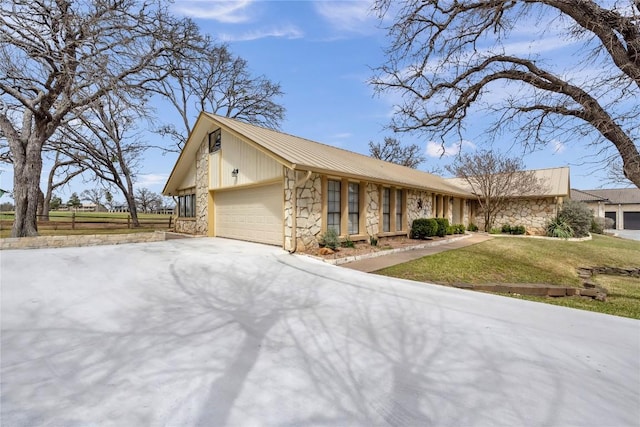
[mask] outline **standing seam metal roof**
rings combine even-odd
[[[202,113],[222,126],[238,133],[293,165],[297,170],[307,170],[340,176],[356,177],[371,181],[387,183],[405,187],[436,191],[447,194],[468,197],[472,197],[471,193],[446,181],[442,178],[432,174],[370,157],[296,136],[249,124],[232,119],[207,113]]]

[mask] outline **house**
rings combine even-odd
[[[583,190],[571,189],[572,199],[578,200],[584,202],[593,210],[595,215],[602,217],[607,217],[614,220],[614,229],[640,230],[640,189],[636,188],[627,188],[623,189],[613,189]]]
[[[340,236],[355,241],[368,239],[370,235],[379,237],[408,235],[413,219],[425,217],[446,217],[452,223],[468,224],[475,219],[475,197],[470,192],[441,177],[291,135],[203,112],[199,116],[163,190],[163,195],[178,197],[178,217],[175,231],[200,235],[217,236],[277,245],[291,251],[317,247],[319,238],[329,229],[335,230]]]
[[[566,167],[558,167],[524,171],[522,173],[532,173],[538,186],[525,193],[514,194],[508,199],[504,208],[494,216],[494,226],[499,227],[505,224],[512,225],[523,225],[529,234],[545,235],[546,231],[546,225],[549,220],[557,215],[558,210],[570,195],[570,169]],[[475,222],[482,230],[484,227],[484,215],[479,206],[475,211]],[[462,178],[450,178],[449,180],[452,184],[471,191],[469,184]]]

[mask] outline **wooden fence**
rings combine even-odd
[[[130,229],[135,227],[130,215],[89,214],[83,213],[56,213],[52,212],[48,217],[44,216],[38,216],[38,230],[74,230],[97,229]],[[172,228],[175,224],[172,216],[168,215],[150,215],[144,214],[139,216],[139,224],[140,228],[156,230],[167,230]],[[14,220],[14,214],[5,212],[0,215],[0,228],[5,229],[11,228]]]

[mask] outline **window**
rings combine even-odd
[[[221,129],[219,129],[209,134],[209,153],[213,153],[221,149]]]
[[[390,230],[390,188],[383,188],[382,202],[383,220],[383,232],[389,232]]]
[[[359,232],[359,183],[348,183],[348,234],[358,234]]]
[[[341,181],[333,181],[331,180],[327,182],[328,187],[327,192],[328,209],[327,210],[327,230],[332,229],[340,236],[341,204]]]
[[[396,190],[395,208],[396,222],[396,231],[400,231],[403,229],[402,225],[403,215],[402,208],[403,204],[402,195],[403,194],[402,190]]]
[[[195,217],[195,194],[190,194],[188,195],[183,195],[178,197],[178,217]]]

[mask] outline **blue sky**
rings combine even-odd
[[[252,72],[281,83],[285,95],[279,100],[287,109],[282,131],[368,155],[368,141],[382,141],[385,136],[395,136],[384,127],[389,123],[393,109],[393,95],[376,96],[367,81],[373,74],[373,68],[385,62],[383,50],[388,41],[377,17],[370,12],[371,2],[363,0],[337,1],[259,1],[249,0],[226,2],[205,0],[189,1],[176,0],[172,7],[176,14],[193,18],[205,33],[229,45],[233,53],[246,59]],[[571,186],[580,189],[598,188],[606,184],[606,172],[589,165],[579,165],[586,160],[593,160],[590,152],[579,145],[567,146],[552,141],[543,150],[522,157],[527,168],[543,168],[571,165]],[[160,193],[178,155],[148,152],[136,185]],[[417,135],[395,135],[403,143],[415,143],[424,148],[428,160],[419,167],[423,170],[432,170],[450,163],[460,141],[452,140],[444,141],[449,150],[442,158],[439,146]],[[520,39],[512,45],[512,49],[538,49],[553,61],[561,62],[571,47],[553,37],[530,43],[527,32],[523,31]],[[481,133],[470,132],[465,137],[464,148],[487,147]],[[512,148],[511,155],[523,154],[508,134],[494,147],[503,151]],[[94,186],[78,181],[61,194],[66,201],[71,192]],[[11,171],[7,170],[1,176],[0,188],[11,187]],[[486,118],[479,114],[469,122],[471,131]],[[161,116],[164,107],[158,104],[158,112]]]

